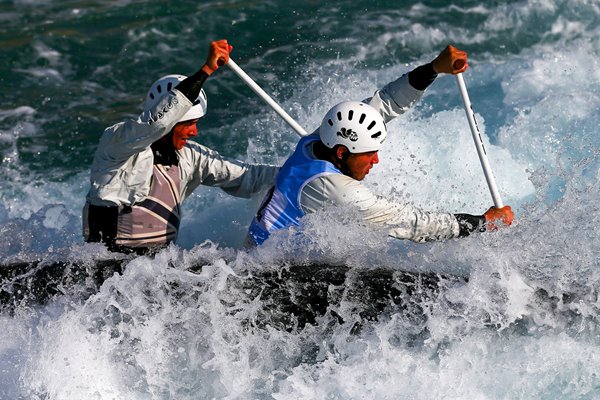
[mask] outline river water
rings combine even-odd
[[[249,200],[230,198],[219,190],[201,187],[186,201],[179,242],[155,256],[130,259],[123,274],[110,277],[92,294],[87,282],[68,287],[45,304],[23,303],[0,315],[0,399],[433,399],[592,399],[600,397],[599,207],[600,181],[600,4],[587,0],[382,2],[370,0],[321,2],[245,1],[94,1],[17,0],[0,3],[0,199],[0,259],[5,263],[60,260],[88,266],[112,256],[101,246],[82,243],[81,216],[93,154],[103,128],[136,115],[149,84],[166,73],[192,74],[203,64],[209,41],[226,37],[235,47],[231,57],[309,131],[317,127],[326,109],[345,99],[359,100],[413,68],[432,60],[449,42],[469,52],[470,68],[464,75],[503,200],[514,208],[517,217],[512,228],[443,243],[417,244],[390,239],[384,231],[356,223],[351,210],[334,210],[305,217],[300,228],[277,233],[262,247],[248,253],[242,249],[244,235],[261,196]],[[454,77],[441,75],[412,110],[388,125],[390,132],[378,164],[364,182],[376,193],[438,211],[481,213],[492,204],[477,158]],[[265,320],[263,299],[233,283],[264,271],[274,271],[296,264],[345,265],[358,274],[373,267],[468,276],[469,283],[450,286],[436,299],[404,299],[424,309],[424,320],[390,308],[374,320],[362,320],[344,300],[311,324],[287,329]],[[198,140],[226,156],[248,161],[282,164],[299,138],[230,71],[223,67],[205,84],[210,112],[200,123]]]

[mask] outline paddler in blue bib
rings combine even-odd
[[[421,97],[425,90],[440,73],[457,74],[467,70],[467,53],[448,45],[431,63],[419,67],[390,83],[362,102],[348,101],[336,105],[326,114],[317,130],[300,140],[294,152],[282,167],[275,184],[267,194],[250,226],[247,241],[249,246],[262,244],[273,232],[298,223],[299,219],[307,213],[318,211],[330,204],[355,207],[364,221],[387,226],[390,235],[396,238],[422,242],[467,236],[473,232],[496,228],[501,224],[510,225],[515,217],[509,205],[501,208],[492,207],[482,215],[445,213],[426,211],[413,205],[387,199],[375,195],[361,183],[373,166],[379,162],[378,153],[386,139],[387,131],[386,123],[405,112]]]
[[[200,185],[217,186],[233,196],[248,197],[273,185],[279,168],[271,165],[252,165],[239,161],[225,159],[215,151],[189,140],[198,134],[197,123],[206,113],[207,99],[202,87],[207,78],[223,64],[228,62],[232,48],[225,39],[211,43],[207,60],[200,70],[190,77],[179,75],[167,75],[154,82],[147,94],[143,112],[134,120],[127,120],[107,128],[102,135],[91,168],[90,187],[83,213],[83,225],[84,237],[87,242],[103,242],[113,251],[141,253],[158,249],[176,240],[181,218],[181,203]]]

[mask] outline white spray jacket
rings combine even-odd
[[[305,186],[301,193],[300,204],[304,212],[314,212],[323,208],[330,204],[355,206],[359,211],[364,221],[389,226],[389,235],[401,239],[407,239],[418,242],[449,239],[459,236],[459,223],[453,214],[426,211],[413,205],[398,202],[375,195],[359,181],[343,174],[331,174],[322,176],[313,180]],[[381,113],[386,123],[405,112],[425,93],[410,86],[407,74],[377,91],[373,97],[363,100]],[[318,128],[313,134],[318,135]]]
[[[150,145],[171,131],[173,127],[186,113],[193,106],[189,99],[176,89],[172,89],[153,109],[144,112],[135,120],[127,120],[114,125],[105,130],[100,140],[91,169],[91,187],[87,197],[88,203],[99,206],[132,205],[145,199],[149,192],[154,160]],[[177,152],[179,163],[181,200],[186,199],[199,184],[220,187],[229,194],[240,197],[249,197],[253,194],[271,186],[278,172],[279,167],[267,165],[253,165],[238,161],[225,159],[215,151],[193,142],[187,142],[185,146]]]

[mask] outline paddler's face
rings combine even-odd
[[[373,165],[379,163],[378,155],[378,151],[373,151],[371,152],[358,153],[354,154],[348,152],[346,158],[344,162],[348,175],[355,179],[360,181],[364,179],[369,172]]]
[[[187,142],[188,139],[197,136],[198,132],[197,125],[198,119],[194,119],[177,123],[172,130],[173,134],[172,138],[174,147],[177,151],[183,148]]]

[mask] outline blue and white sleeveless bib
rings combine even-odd
[[[269,236],[271,232],[293,225],[298,225],[298,220],[304,215],[300,203],[301,194],[304,187],[313,180],[325,175],[342,173],[334,165],[329,162],[315,158],[312,154],[311,147],[313,143],[320,140],[318,134],[312,134],[301,139],[292,155],[282,167],[277,177],[275,186],[268,192],[249,228],[249,238],[257,245],[262,244]]]

